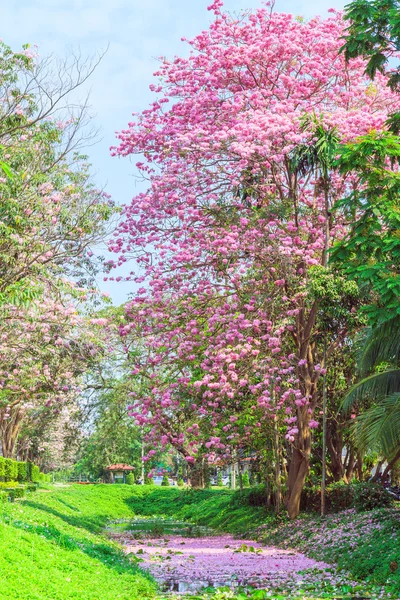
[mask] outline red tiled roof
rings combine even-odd
[[[128,471],[133,471],[134,469],[135,468],[129,465],[125,464],[120,463],[122,464],[116,464],[106,467],[106,470],[114,470],[121,471],[119,470]]]

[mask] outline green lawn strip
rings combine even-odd
[[[56,489],[49,493],[35,493],[20,504],[0,504],[0,598],[32,600],[67,600],[72,599],[105,600],[124,599],[128,600],[150,599],[156,597],[156,587],[152,579],[128,559],[117,545],[109,541],[100,533],[106,522],[113,518],[127,518],[133,515],[125,501],[124,490],[113,489],[109,494],[106,489],[86,490],[75,487]]]

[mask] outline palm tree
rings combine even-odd
[[[384,473],[384,477],[400,457],[400,314],[369,330],[364,342],[359,362],[359,370],[361,378],[349,391],[344,400],[344,410],[348,412],[359,402],[365,400],[373,401],[372,405],[357,418],[354,425],[354,433],[358,446],[362,449],[376,449],[389,461]]]

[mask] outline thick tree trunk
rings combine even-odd
[[[203,463],[198,462],[191,465],[190,466],[189,478],[191,487],[194,488],[204,488],[204,470]]]

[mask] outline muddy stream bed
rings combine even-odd
[[[269,547],[250,540],[236,539],[232,536],[216,534],[213,530],[188,523],[166,519],[138,518],[127,522],[113,522],[107,528],[107,532],[110,537],[123,545],[126,553],[135,555],[140,561],[140,566],[150,572],[159,584],[164,593],[186,594],[199,592],[205,588],[216,588],[226,586],[232,589],[242,587],[267,589],[272,592],[292,595],[296,597],[300,593],[315,592],[319,588],[326,591],[330,588],[343,589],[343,585],[356,589],[357,585],[342,574],[338,574],[332,566],[309,558],[299,553],[274,547]],[[346,597],[364,597],[356,591],[350,596],[347,592]]]

